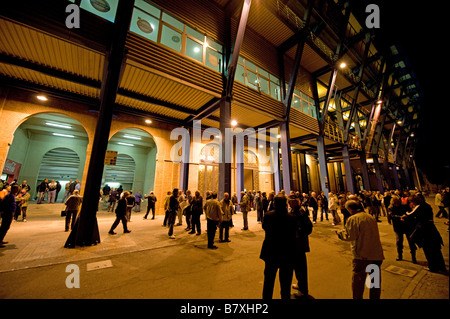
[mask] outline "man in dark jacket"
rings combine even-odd
[[[17,184],[12,186],[10,192],[3,199],[1,203],[2,218],[2,222],[0,228],[0,248],[3,248],[8,243],[3,240],[10,227],[13,217],[14,212],[15,214],[16,208],[16,202],[15,197],[19,191],[19,187]]]
[[[126,211],[127,209],[127,197],[129,196],[129,192],[125,191],[121,199],[119,199],[116,210],[115,211],[116,215],[116,219],[111,227],[110,231],[108,233],[112,235],[115,235],[114,229],[117,227],[121,220],[123,227],[124,233],[129,233],[131,232],[127,227]]]
[[[418,246],[423,248],[428,264],[429,270],[433,272],[440,272],[447,273],[447,272],[441,249],[441,245],[443,245],[443,240],[433,221],[433,212],[431,206],[425,202],[421,197],[415,195],[409,198],[412,207],[412,211],[405,214],[404,219],[408,222],[414,221],[415,225],[415,228],[410,237]]]
[[[265,261],[263,295],[263,299],[272,299],[275,279],[278,269],[280,270],[279,275],[281,290],[281,299],[290,299],[290,289],[292,281],[296,234],[296,221],[294,216],[288,213],[286,205],[286,199],[283,195],[279,195],[274,198],[275,206],[275,210],[268,212],[265,216],[262,226],[265,231],[265,237],[260,254],[260,258]]]
[[[168,217],[168,224],[169,230],[168,234],[170,239],[175,239],[175,235],[173,233],[173,229],[178,210],[180,207],[178,199],[178,188],[175,188],[172,193],[172,197],[171,195],[169,199],[169,203],[168,212],[169,212]]]
[[[294,262],[294,271],[298,283],[291,287],[300,290],[293,295],[297,298],[306,298],[309,296],[308,291],[307,261],[305,253],[310,251],[308,236],[312,233],[313,225],[309,218],[309,213],[304,211],[301,207],[298,198],[290,198],[288,203],[291,208],[291,214],[296,218],[296,240]]]
[[[152,219],[155,219],[155,206],[157,199],[152,190],[149,195],[145,195],[144,198],[148,198],[148,202],[147,209],[145,216],[142,218],[146,219],[151,209],[152,211]]]
[[[82,202],[82,198],[79,194],[79,190],[74,190],[74,193],[65,201],[66,209],[65,230],[66,232],[69,231],[69,225],[71,230],[72,229],[74,228],[75,222],[80,206]]]
[[[48,189],[48,179],[46,179],[38,185],[37,189],[38,195],[38,199],[37,204],[41,204],[45,196],[45,194]]]

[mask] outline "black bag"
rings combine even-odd
[[[67,216],[66,215],[66,210],[62,210],[61,213],[61,217]]]

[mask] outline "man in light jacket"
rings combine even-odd
[[[205,209],[205,213],[207,220],[207,226],[208,248],[211,249],[217,249],[218,247],[214,245],[214,239],[216,231],[217,226],[222,220],[222,216],[223,214],[220,203],[217,199],[217,192],[213,192],[210,199],[206,201],[204,208]]]
[[[345,223],[345,228],[336,232],[340,240],[351,241],[351,245],[353,257],[353,274],[352,281],[353,299],[362,299],[367,275],[368,275],[367,268],[377,273],[373,273],[374,281],[370,289],[370,299],[379,299],[381,292],[381,265],[384,258],[376,219],[362,210],[359,203],[353,200],[346,201],[345,207],[351,215]]]

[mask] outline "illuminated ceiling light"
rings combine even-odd
[[[281,138],[281,135],[279,134],[278,133],[277,138]]]
[[[382,104],[383,102],[383,100],[379,99],[377,102],[377,104]]]
[[[124,138],[137,140],[141,140],[141,137],[129,135],[126,134],[122,136],[124,137]]]
[[[48,99],[46,96],[42,95],[38,95],[35,97],[39,100],[43,101],[47,101]]]
[[[198,47],[194,47],[193,51],[196,53],[199,53],[200,52],[200,48]]]
[[[400,120],[398,121],[397,122],[398,125],[402,125],[403,122]]]
[[[146,124],[150,124],[153,122],[149,119],[146,119],[145,122]]]
[[[52,133],[52,135],[62,137],[74,138],[76,136],[72,135],[64,134],[56,133]]]
[[[344,68],[348,65],[344,62],[341,62],[339,66],[342,70]]]
[[[126,146],[134,146],[134,144],[119,142],[118,143],[118,144]]]
[[[73,127],[67,124],[63,124],[48,122],[44,123],[49,126],[57,127],[61,128],[70,129]]]
[[[232,120],[231,123],[232,126],[236,126],[237,125],[237,121],[236,120]]]
[[[414,133],[410,133],[412,134],[409,136],[414,137]]]
[[[259,148],[263,148],[263,144],[262,146],[260,143]]]

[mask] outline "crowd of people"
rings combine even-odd
[[[266,233],[259,257],[265,262],[263,293],[263,299],[272,299],[275,278],[278,271],[282,298],[290,298],[291,286],[296,290],[295,297],[308,297],[308,281],[306,253],[310,251],[308,236],[312,233],[315,223],[331,220],[331,226],[344,225],[335,229],[338,239],[350,242],[353,256],[353,269],[352,286],[354,298],[362,298],[367,276],[366,268],[370,265],[381,266],[384,256],[377,225],[381,222],[380,217],[386,217],[387,223],[392,224],[396,237],[397,261],[403,260],[403,241],[406,236],[409,247],[412,262],[417,264],[416,253],[417,249],[423,248],[430,272],[448,273],[441,250],[443,240],[433,221],[433,217],[440,218],[449,218],[450,194],[448,187],[436,194],[435,204],[438,208],[436,215],[420,191],[387,191],[383,194],[378,191],[361,191],[356,194],[345,193],[337,194],[330,192],[327,197],[323,192],[300,193],[292,191],[287,195],[283,190],[279,192],[242,191],[240,195],[223,193],[219,202],[217,192],[206,192],[205,200],[197,190],[192,194],[190,190],[183,191],[176,188],[167,192],[162,205],[164,212],[163,226],[168,227],[168,239],[175,239],[174,226],[186,225],[185,232],[200,235],[202,231],[200,217],[203,213],[206,219],[207,245],[208,249],[216,249],[215,240],[217,229],[219,229],[219,242],[230,242],[230,228],[234,227],[233,216],[238,212],[242,213],[243,223],[242,231],[249,231],[248,212],[256,211],[257,221]],[[115,212],[116,217],[108,233],[115,236],[114,231],[121,221],[124,233],[129,233],[128,224],[131,220],[131,211],[140,212],[142,203],[147,200],[146,214],[142,218],[147,219],[151,210],[152,216],[151,220],[155,218],[157,199],[153,191],[143,195],[140,190],[135,194],[131,191],[125,191],[121,186],[116,189],[105,185],[100,191],[100,202],[108,203],[107,212]],[[19,185],[15,180],[11,185],[4,185],[0,193],[0,208],[2,219],[0,230],[0,248],[7,244],[3,240],[12,222],[22,215],[25,222],[30,188],[26,181]],[[65,231],[72,228],[83,200],[79,192],[80,184],[77,180],[67,183],[63,201],[65,205]],[[48,203],[52,203],[57,197],[50,193],[55,190],[53,181],[44,180],[38,187],[38,204],[42,203],[45,193],[48,193]],[[370,289],[370,298],[380,298],[381,289],[379,284]],[[298,282],[292,285],[293,274]]]

